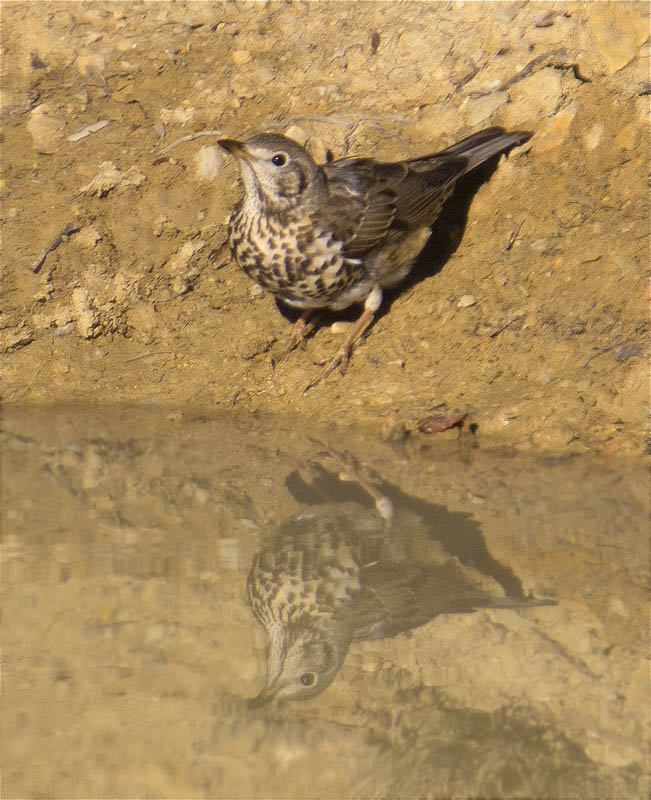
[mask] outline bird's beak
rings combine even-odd
[[[223,139],[216,142],[223,148],[236,157],[246,160],[250,160],[250,156],[244,144],[236,140],[228,139]]]
[[[280,688],[276,680],[262,690],[258,696],[248,701],[249,708],[258,708],[271,702],[276,696]]]

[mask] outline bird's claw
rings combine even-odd
[[[293,333],[286,346],[276,358],[275,361],[280,361],[286,358],[294,350],[299,347],[304,351],[306,348],[306,340],[304,335],[295,336]]]
[[[319,383],[334,371],[338,367],[340,367],[340,374],[345,376],[350,359],[352,349],[349,345],[345,345],[329,360],[323,360],[315,363],[319,366],[326,365],[324,369],[308,383],[303,392],[304,394]]]
[[[314,320],[308,321],[311,311],[308,310],[303,313],[296,322],[293,327],[287,344],[285,348],[276,359],[278,361],[282,360],[290,354],[295,349],[299,346],[302,350],[306,350],[306,341],[308,336],[313,330],[316,324]]]

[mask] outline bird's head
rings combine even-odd
[[[250,702],[253,707],[261,706],[277,697],[294,700],[308,699],[321,693],[334,679],[342,664],[350,643],[350,636],[340,629],[335,636],[323,631],[303,630],[285,638],[283,643],[272,643],[269,654],[268,675],[267,685],[259,695]]]
[[[316,199],[325,186],[325,180],[322,170],[313,160],[306,150],[297,143],[279,134],[262,133],[255,136],[245,142],[228,139],[219,140],[219,144],[238,159],[245,189],[245,201],[256,211],[288,210],[307,200]]]

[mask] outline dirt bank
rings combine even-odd
[[[647,160],[649,46],[647,7],[644,3],[473,4],[433,3],[213,3],[99,4],[3,3],[3,191],[4,397],[10,402],[60,401],[162,403],[177,408],[287,412],[336,424],[364,424],[384,433],[414,423],[434,408],[467,413],[482,441],[555,451],[643,453],[648,394],[645,334],[647,327],[648,202],[642,182]],[[334,351],[355,313],[327,319],[303,350],[272,366],[291,324],[233,263],[224,247],[226,217],[239,195],[236,166],[220,155],[208,130],[236,137],[271,128],[305,139],[314,154],[360,154],[395,159],[434,151],[475,130],[495,124],[534,131],[534,138],[493,171],[468,183],[450,206],[414,276],[390,298],[345,376],[334,375],[305,395],[302,390],[317,369],[313,363]],[[36,259],[67,225],[69,232],[36,269]]]

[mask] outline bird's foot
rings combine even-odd
[[[331,359],[316,362],[318,366],[326,366],[323,370],[308,383],[303,392],[305,393],[319,383],[339,367],[342,375],[344,375],[347,369],[353,347],[349,342],[346,342],[335,354]]]
[[[316,320],[308,321],[312,309],[307,309],[300,316],[292,328],[289,339],[286,346],[276,358],[276,362],[282,360],[290,354],[295,349],[300,346],[302,350],[305,349],[307,336],[312,332],[316,324]]]
[[[325,365],[325,369],[314,378],[305,388],[303,393],[314,387],[338,367],[342,375],[346,372],[351,355],[354,348],[361,338],[363,334],[371,323],[376,309],[375,307],[369,307],[364,310],[349,333],[341,347],[329,361],[316,362],[319,365]]]

